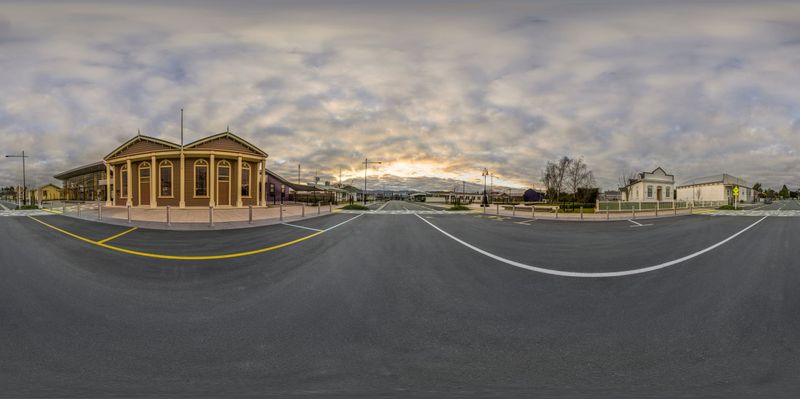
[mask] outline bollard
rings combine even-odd
[[[512,205],[512,217],[515,217],[515,213],[516,205],[514,205],[516,204]]]
[[[102,220],[102,205],[100,204],[98,204],[98,220]]]
[[[606,213],[607,216],[606,220],[610,220],[610,209],[608,209]]]
[[[301,216],[304,217],[305,215],[305,203],[302,203],[301,206]]]
[[[632,219],[635,219],[636,214],[635,213],[636,209],[634,208],[632,208]]]
[[[534,219],[535,219],[535,205],[532,205],[531,208],[531,218]]]
[[[580,219],[582,220],[584,219],[583,212],[583,206],[581,206],[580,209]]]
[[[253,206],[251,205],[248,206],[249,212],[249,216],[248,223],[251,224],[253,223]]]
[[[332,202],[329,202],[329,213],[332,213]]]
[[[283,204],[281,203],[279,207],[279,220],[282,221],[283,219]]]
[[[661,202],[656,202],[655,216],[658,216],[659,215],[660,203]]]
[[[321,203],[319,202],[317,202],[318,214],[319,216],[321,213]]]
[[[129,205],[127,205],[127,221],[130,225],[131,221],[131,206]]]
[[[209,206],[209,226],[212,227],[214,226],[214,222],[213,218],[214,208],[213,206]]]
[[[555,207],[555,219],[558,219],[559,209],[558,207]]]
[[[496,204],[496,215],[497,215],[501,214],[499,212],[499,204]]]
[[[489,205],[485,206],[481,205],[483,210],[483,213],[486,214],[486,209],[488,206]]]
[[[81,209],[81,205],[79,202],[77,205],[77,216],[80,217]]]
[[[676,204],[673,200],[672,206],[673,208],[673,212],[676,217],[677,214],[677,209]]]
[[[63,203],[62,206],[62,214],[66,214],[66,203]]]

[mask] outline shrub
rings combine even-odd
[[[370,209],[366,206],[359,204],[349,204],[345,206],[341,209],[350,210],[368,210]]]
[[[445,210],[450,211],[466,211],[470,210],[470,208],[465,206],[459,205],[455,205],[448,208]]]

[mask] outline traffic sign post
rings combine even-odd
[[[735,211],[737,209],[737,205],[739,194],[739,188],[738,186],[734,186],[732,190],[733,197],[734,203],[734,207]]]

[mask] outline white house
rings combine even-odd
[[[757,194],[752,185],[740,178],[723,173],[716,175],[692,179],[682,184],[677,187],[677,201],[700,202],[707,202],[709,201],[730,204],[734,202],[733,191],[733,187],[739,187],[739,202],[754,202]]]
[[[642,172],[638,174],[636,178],[629,180],[628,184],[620,189],[623,201],[636,202],[672,202],[675,188],[674,176],[666,173],[661,167],[658,167],[651,172]]]

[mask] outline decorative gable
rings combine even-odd
[[[139,154],[164,151],[179,150],[180,146],[166,141],[146,136],[137,135],[113,151],[104,158],[105,160]]]
[[[224,132],[216,135],[205,138],[189,144],[185,146],[185,149],[214,150],[250,154],[265,158],[268,155],[253,145],[233,134],[228,132]]]

